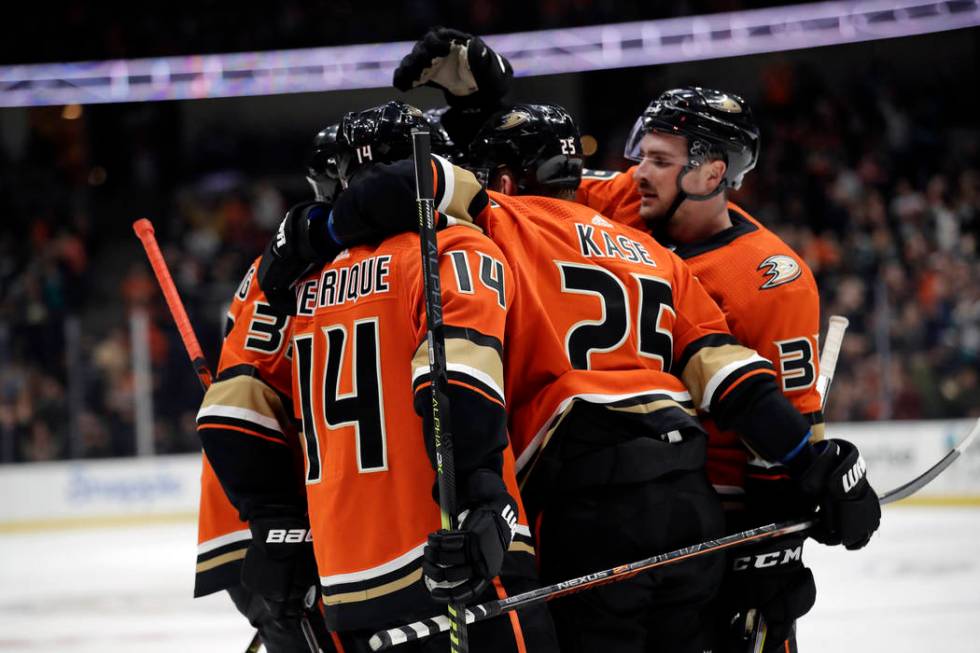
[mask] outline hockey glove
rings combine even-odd
[[[296,311],[296,299],[292,285],[303,276],[313,263],[330,261],[342,248],[330,235],[328,225],[331,207],[327,204],[317,201],[307,201],[295,205],[288,210],[275,235],[264,250],[258,270],[258,282],[272,309],[283,315],[294,315]]]
[[[501,500],[464,512],[459,530],[454,531],[442,530],[430,534],[424,553],[423,570],[426,585],[433,599],[438,603],[468,602],[481,594],[491,580],[500,573],[505,554],[511,543],[516,525],[516,504],[511,497],[505,495]]]
[[[496,105],[508,90],[514,72],[509,62],[491,49],[478,37],[449,28],[437,27],[430,30],[401,61],[394,74],[393,85],[403,92],[425,84],[442,90],[448,104],[453,107],[466,108]]]
[[[763,651],[767,653],[782,650],[784,641],[790,635],[793,623],[811,609],[815,602],[816,590],[812,572],[802,564],[802,552],[806,534],[797,534],[738,549],[733,554],[730,572],[723,587],[723,599],[732,628],[732,641],[741,642],[745,636],[745,621],[749,610],[755,609],[765,618],[768,630]],[[744,646],[733,650],[744,650]]]
[[[253,518],[250,522],[252,539],[243,562],[241,577],[242,585],[264,599],[273,618],[299,617],[303,614],[310,591],[315,596],[318,577],[308,522],[305,517],[283,515]]]
[[[807,535],[795,534],[735,550],[732,556],[730,570],[721,591],[726,609],[725,619],[730,629],[731,650],[746,651],[746,619],[750,610],[755,610],[765,618],[768,630],[763,651],[779,651],[792,630],[793,622],[811,609],[815,600],[816,590],[812,573],[802,562],[802,551]],[[789,476],[785,466],[759,466],[750,463],[745,481],[747,525],[754,526],[799,518],[811,513],[815,502],[802,493],[797,485]]]
[[[879,525],[881,512],[879,501],[866,476],[867,467],[857,448],[849,442],[837,438],[815,443],[803,461],[793,459],[790,463],[799,482],[802,491],[817,501],[819,507],[817,526],[810,532],[814,539],[829,545],[843,544],[848,550],[860,549],[868,543]]]

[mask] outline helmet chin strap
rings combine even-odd
[[[676,180],[677,194],[665,213],[663,221],[665,225],[669,223],[680,206],[685,200],[689,199],[693,201],[706,201],[716,196],[724,190],[724,183],[719,183],[717,187],[712,192],[705,194],[697,194],[689,193],[683,190],[682,181],[687,174],[694,170],[696,166],[686,165],[679,172]]]

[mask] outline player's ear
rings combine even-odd
[[[505,195],[515,195],[517,192],[517,183],[512,173],[506,168],[501,168],[495,175],[490,185],[490,189]]]
[[[707,175],[705,179],[709,191],[715,189],[723,181],[725,173],[727,170],[727,164],[721,159],[710,161],[707,165]]]

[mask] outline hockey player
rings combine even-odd
[[[679,260],[646,235],[610,221],[580,205],[552,198],[573,194],[581,171],[577,133],[567,113],[557,107],[519,105],[496,116],[475,140],[473,153],[486,164],[477,166],[491,187],[528,196],[475,192],[470,174],[436,160],[437,203],[464,206],[500,247],[513,269],[517,297],[535,297],[545,317],[524,325],[524,335],[507,339],[505,351],[510,433],[525,478],[524,496],[534,504],[544,576],[559,580],[711,537],[721,530],[720,508],[703,472],[705,438],[693,408],[709,409],[722,424],[735,427],[767,460],[788,462],[808,497],[801,510],[819,502],[827,533],[850,544],[867,539],[877,526],[877,503],[863,475],[842,495],[834,483],[859,463],[856,450],[846,442],[818,451],[809,444],[809,425],[778,393],[771,364],[736,343],[727,332],[722,314]],[[713,594],[721,571],[721,562],[710,558],[676,566],[624,583],[565,599],[553,605],[563,650],[704,650],[708,645],[700,611]],[[353,228],[361,235],[410,228],[411,221],[397,209],[413,196],[411,168],[401,163],[376,167],[340,199],[332,214],[330,233],[341,238]],[[557,380],[533,390],[520,384],[523,374],[556,347],[567,369]]]
[[[814,440],[823,438],[821,399],[817,390],[818,363],[819,297],[814,278],[806,263],[784,242],[725,196],[729,189],[738,189],[745,174],[753,169],[759,156],[759,131],[748,105],[738,96],[711,89],[689,87],[667,91],[653,101],[636,122],[626,145],[626,157],[639,163],[623,174],[587,173],[577,199],[623,222],[646,229],[685,261],[723,311],[734,335],[775,363],[781,390],[813,426]],[[734,553],[723,596],[722,623],[736,623],[728,638],[734,650],[743,650],[744,621],[750,609],[759,609],[768,622],[767,650],[795,650],[792,622],[812,608],[816,592],[812,575],[798,556],[777,556],[781,563],[761,570],[744,562],[784,550],[800,552],[806,537],[800,534]],[[729,531],[796,516],[785,469],[747,463],[750,457],[733,432],[722,430],[708,415],[705,419],[710,435],[709,476],[734,509],[728,511]]]
[[[499,353],[509,298],[501,255],[472,227],[461,227],[441,239],[442,246],[468,253],[472,260],[450,256],[453,266],[473,265],[475,280],[483,265],[491,266],[494,280],[444,295],[451,401],[458,423],[455,431],[461,529],[451,534],[439,533],[439,507],[433,496],[434,475],[420,419],[411,406],[416,394],[423,413],[429,385],[423,369],[425,331],[418,237],[407,235],[381,244],[347,250],[293,288],[300,298],[300,311],[291,321],[294,410],[303,417],[306,461],[303,471],[310,510],[310,526],[295,518],[295,501],[280,501],[293,480],[285,464],[266,471],[261,485],[244,481],[250,465],[266,464],[268,458],[241,445],[208,439],[225,465],[215,464],[242,498],[280,516],[277,530],[266,533],[265,548],[271,558],[292,560],[312,542],[316,550],[327,622],[344,651],[367,651],[367,637],[376,630],[441,610],[429,593],[443,601],[496,598],[534,588],[535,567],[528,524],[517,497],[512,456],[506,442]],[[343,117],[337,135],[345,150],[336,162],[343,187],[377,162],[411,153],[410,130],[427,125],[420,111],[402,103],[391,103]],[[314,259],[331,260],[340,250],[336,247],[304,260],[304,238],[315,237],[330,206],[313,201],[291,209],[265,255],[258,275],[301,274]],[[555,651],[554,632],[546,609],[539,605],[506,619],[471,627],[473,651]],[[418,650],[443,650],[447,642],[436,639]],[[284,579],[283,569],[271,567],[269,576]],[[422,581],[423,552],[430,571]],[[281,296],[283,288],[270,285],[271,295]]]
[[[302,482],[281,496],[274,496],[262,484],[269,474],[255,469],[245,485],[228,485],[235,500],[233,505],[205,455],[199,516],[199,548],[195,597],[226,589],[241,613],[257,628],[265,649],[271,653],[299,651],[335,651],[317,606],[305,604],[308,592],[318,584],[311,544],[303,543],[289,560],[275,560],[253,538],[273,531],[284,522],[305,524],[306,509]],[[273,469],[299,476],[303,456],[292,408],[288,349],[290,317],[272,307],[255,280],[259,259],[255,260],[231,300],[216,380],[206,394],[197,418],[199,433],[206,447],[218,457],[217,464],[225,468],[228,463],[220,457],[229,447],[214,444],[231,439],[237,447],[248,446]],[[346,159],[346,150],[336,142],[337,124],[317,133],[307,175],[318,201],[332,203],[342,186],[338,160]],[[285,512],[257,505],[254,494],[276,506],[289,506]]]

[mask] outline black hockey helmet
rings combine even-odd
[[[338,142],[349,150],[349,161],[347,166],[341,170],[342,177],[347,183],[359,169],[374,163],[388,163],[411,157],[413,153],[411,135],[413,130],[421,129],[425,130],[429,129],[429,125],[420,109],[399,101],[390,101],[382,105],[361,111],[347,113],[342,119],[339,127]]]
[[[552,194],[555,190],[577,189],[580,183],[583,164],[579,132],[575,122],[565,109],[557,105],[537,104],[516,104],[491,116],[476,134],[469,148],[468,165],[484,185],[491,182],[493,174],[503,166],[509,167],[517,176],[518,193],[526,194]]]
[[[745,174],[754,168],[758,159],[760,144],[759,129],[753,118],[750,108],[739,95],[700,87],[684,87],[666,91],[651,103],[637,120],[627,140],[624,154],[626,158],[638,161],[643,160],[638,146],[646,132],[657,131],[685,136],[688,142],[688,163],[686,169],[697,167],[714,156],[722,157],[728,167],[718,191],[727,187],[739,189]]]
[[[337,139],[339,124],[333,124],[318,132],[314,139],[313,151],[307,166],[307,180],[313,188],[317,200],[333,204],[341,188],[346,186],[346,182],[341,179],[340,165],[348,158],[348,154],[343,146],[338,144]]]

